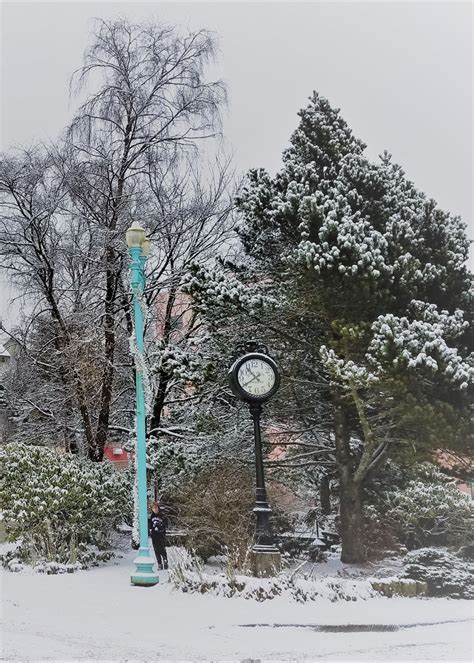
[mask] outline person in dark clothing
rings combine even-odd
[[[168,526],[168,519],[159,506],[157,502],[153,502],[151,509],[151,513],[148,520],[148,527],[156,557],[159,570],[168,568],[168,562],[166,548],[166,530]]]

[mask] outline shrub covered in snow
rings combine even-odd
[[[34,561],[32,565],[35,572],[43,574],[52,575],[70,573],[95,567],[105,563],[115,557],[115,553],[111,551],[100,551],[91,547],[82,546],[78,556],[80,561],[73,563],[63,563],[55,561],[48,561],[41,559]],[[25,567],[25,563],[21,560],[30,558],[27,544],[22,543],[14,549],[0,555],[0,562],[3,567],[9,571],[14,572],[21,572]]]
[[[405,558],[405,567],[403,573],[403,577],[427,582],[428,588],[428,593],[433,596],[448,596],[456,598],[474,599],[474,563],[441,549],[423,548],[408,553]]]
[[[91,544],[104,551],[107,547],[113,524],[118,520],[130,514],[131,487],[128,475],[116,472],[108,463],[93,463],[88,460],[56,453],[46,448],[19,444],[10,444],[0,450],[0,464],[2,468],[0,490],[8,541],[22,540],[17,552],[23,562],[35,563],[40,560],[62,564],[93,563],[96,556],[90,549]]]
[[[235,565],[240,569],[245,560],[252,538],[253,531],[252,522],[252,510],[254,495],[253,476],[249,470],[222,464],[203,471],[193,479],[183,484],[176,498],[180,524],[188,531],[187,546],[205,560],[212,555],[216,555],[225,552]]]
[[[66,563],[41,559],[32,560],[32,565],[35,572],[50,575],[73,573],[79,570],[83,570],[98,566],[107,562],[117,555],[111,550],[99,550],[94,546],[88,546],[80,544],[77,557],[79,561]],[[0,554],[0,562],[3,567],[9,571],[14,572],[20,572],[25,568],[25,564],[23,560],[27,560],[31,559],[31,552],[28,542],[21,542],[17,547],[4,553]]]
[[[237,597],[261,601],[270,600],[279,596],[299,602],[303,602],[324,599],[334,602],[341,600],[348,601],[365,600],[377,594],[369,580],[358,580],[342,578],[327,578],[311,579],[304,576],[288,573],[282,573],[273,578],[258,578],[236,574],[229,564],[225,573],[213,574],[207,573],[201,561],[192,555],[187,555],[170,571],[170,582],[178,589],[184,592],[195,593],[209,593],[216,596]]]
[[[439,471],[432,469],[432,481],[411,480],[403,491],[388,491],[386,499],[389,506],[386,512],[387,523],[396,533],[399,540],[410,548],[420,546],[437,544],[446,545],[454,545],[467,542],[470,532],[470,505],[466,497],[457,489],[455,482],[446,477]]]
[[[368,493],[368,503],[365,512],[368,545],[378,552],[402,545],[410,549],[433,545],[460,545],[468,543],[471,532],[471,509],[469,500],[458,489],[455,481],[430,463],[421,463],[411,468],[403,468],[391,462],[387,467],[386,472],[392,489],[387,490],[383,474]]]

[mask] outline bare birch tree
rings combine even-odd
[[[79,428],[91,460],[102,460],[113,411],[128,401],[130,364],[122,353],[131,329],[130,300],[126,278],[127,257],[123,234],[133,219],[144,220],[152,235],[161,239],[171,233],[156,222],[153,206],[162,205],[159,219],[178,224],[170,198],[159,200],[155,193],[147,193],[160,172],[158,164],[174,163],[191,150],[197,151],[201,141],[215,134],[219,124],[219,108],[226,98],[222,83],[205,81],[204,70],[215,54],[215,41],[205,30],[182,35],[172,27],[132,24],[121,21],[98,21],[92,44],[86,52],[83,66],[72,77],[72,88],[85,98],[58,147],[37,149],[2,158],[0,169],[2,264],[17,279],[35,302],[33,317],[49,315],[59,330],[50,341],[61,358],[58,368],[65,389],[64,402],[78,417],[68,428]],[[196,220],[180,232],[174,229],[166,250],[174,255],[152,277],[150,283],[156,285],[170,265],[177,263],[179,252],[204,251],[203,241],[219,242],[218,233],[198,232],[200,222],[208,229],[210,219],[220,214],[210,210],[213,194],[216,211],[223,192],[221,188],[203,196]],[[199,203],[195,185],[194,212]],[[143,201],[155,201],[148,210]],[[117,380],[117,367],[125,370]],[[51,411],[36,403],[44,413]]]

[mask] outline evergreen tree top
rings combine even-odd
[[[364,155],[365,145],[355,137],[347,124],[325,98],[314,92],[308,106],[299,112],[300,124],[291,137],[290,147],[284,151],[282,168],[273,179],[264,169],[251,170],[236,202],[244,218],[240,228],[243,244],[248,254],[271,265],[279,272],[286,266],[299,271],[330,294],[334,314],[339,315],[341,307],[347,310],[347,298],[344,293],[340,303],[334,293],[344,292],[363,293],[364,307],[370,318],[388,311],[405,310],[412,299],[420,299],[447,308],[468,307],[471,277],[466,268],[469,246],[465,225],[460,218],[442,210],[410,181],[388,152],[384,152],[378,163],[373,163]]]

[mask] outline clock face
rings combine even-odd
[[[276,380],[276,376],[273,368],[264,360],[257,358],[252,358],[245,361],[239,368],[237,374],[237,380],[241,388],[251,396],[262,397],[269,393],[274,387]]]

